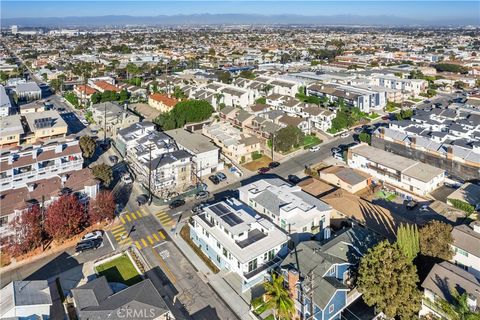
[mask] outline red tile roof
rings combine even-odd
[[[161,102],[165,105],[172,108],[178,103],[178,100],[174,98],[172,98],[166,95],[158,93],[155,93],[151,95],[150,98],[156,101]]]
[[[105,81],[101,80],[100,81],[96,81],[94,84],[100,88],[106,91],[110,91],[119,92],[122,90],[120,88]]]
[[[94,92],[98,92],[95,89],[87,85],[78,85],[77,88],[78,91],[87,94],[85,95],[90,95],[96,93]]]

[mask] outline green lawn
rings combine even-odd
[[[311,135],[305,135],[303,142],[304,148],[309,148],[319,144],[322,143],[322,140],[319,138],[315,136]]]
[[[380,191],[377,193],[377,197],[381,199],[383,199],[389,201],[393,201],[396,197],[397,196],[393,193],[388,192],[384,191]]]
[[[368,114],[367,117],[368,118],[373,120],[379,117],[380,117],[380,115],[376,113],[370,113],[372,114]]]
[[[106,276],[108,282],[116,282],[123,283],[129,286],[137,283],[141,281],[142,279],[140,275],[135,268],[130,259],[127,255],[122,255],[115,259],[100,265],[95,268],[99,276]]]

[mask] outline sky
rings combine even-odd
[[[226,1],[222,0],[210,1],[168,1],[164,0],[150,1],[107,0],[103,1],[76,1],[72,0],[54,1],[45,1],[1,0],[1,18],[36,17],[102,16],[110,15],[153,16],[157,15],[238,13],[273,15],[280,14],[319,15],[361,15],[365,16],[390,15],[415,19],[430,20],[446,18],[457,18],[468,17],[480,20],[480,1],[391,1],[387,0],[379,1],[348,1],[344,0],[330,1],[298,1],[292,0],[252,1]]]

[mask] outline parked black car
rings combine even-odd
[[[169,204],[169,208],[171,209],[174,209],[184,205],[185,203],[186,202],[182,199],[178,199],[173,201]]]
[[[102,238],[98,238],[96,239],[92,239],[79,242],[76,246],[75,251],[76,252],[81,252],[90,250],[94,250],[98,248],[102,244],[103,240]]]
[[[279,164],[281,163],[277,162],[273,161],[275,162],[270,162],[269,164],[269,168],[272,169],[277,167],[281,165]]]
[[[220,183],[220,179],[215,175],[211,175],[210,177],[209,175],[209,180],[216,185]]]
[[[292,183],[292,184],[296,184],[300,182],[301,180],[298,176],[294,175],[288,175],[288,181]]]

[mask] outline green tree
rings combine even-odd
[[[82,154],[84,158],[91,158],[95,152],[96,147],[96,143],[94,139],[89,136],[84,135],[80,137],[79,144],[82,151]]]
[[[255,100],[255,102],[259,104],[266,104],[266,99],[265,97],[261,97]]]
[[[368,253],[361,259],[357,284],[359,291],[363,293],[363,299],[369,307],[375,305],[377,310],[383,312],[388,317],[398,317],[401,319],[413,319],[418,312],[420,308],[421,295],[417,288],[417,284],[419,281],[416,268],[401,251],[396,244],[392,245],[387,241],[383,241],[374,247],[369,249]]]
[[[439,258],[445,260],[450,260],[453,256],[453,252],[451,248],[451,244],[453,243],[453,238],[451,234],[452,226],[442,222],[434,220],[430,222],[420,229],[419,233],[420,237],[420,252],[425,256],[434,257]]]
[[[183,99],[187,97],[183,91],[182,91],[180,87],[176,86],[175,85],[174,90],[173,96],[178,99]]]
[[[113,172],[112,167],[106,164],[100,164],[92,167],[92,172],[95,177],[101,181],[104,186],[109,186],[110,184],[113,179]]]
[[[216,74],[218,81],[225,83],[230,83],[231,81],[231,75],[229,71],[220,71],[216,73]]]
[[[0,71],[0,81],[4,82],[9,79],[9,75],[3,71]]]
[[[163,130],[169,130],[182,127],[187,123],[204,121],[209,118],[212,114],[214,110],[210,103],[204,100],[186,100],[178,103],[175,106],[170,112],[160,114],[155,120],[155,123],[162,127]]]
[[[274,314],[275,319],[284,320],[292,319],[295,312],[295,304],[293,300],[290,296],[288,290],[284,286],[284,279],[282,276],[278,276],[273,272],[271,282],[265,282],[263,285],[265,290],[264,299],[267,309],[272,309]]]
[[[480,320],[480,313],[478,312],[471,311],[467,301],[468,297],[468,293],[464,291],[461,295],[458,291],[456,287],[450,290],[450,295],[453,301],[449,303],[445,300],[440,300],[440,306],[444,312],[448,314],[450,320]]]
[[[359,135],[359,140],[362,142],[368,143],[370,146],[371,142],[371,135],[366,132],[361,132]]]
[[[286,152],[294,148],[298,147],[302,144],[304,136],[303,132],[296,126],[290,125],[281,129],[275,134],[275,149],[282,152]]]
[[[413,115],[413,110],[411,109],[403,109],[398,113],[396,113],[396,119],[400,121],[401,120],[410,119]]]
[[[123,89],[123,91],[122,89],[118,95],[118,99],[120,102],[124,102],[128,100],[129,98],[129,94],[127,90]]]
[[[239,75],[239,77],[249,79],[255,79],[256,76],[255,75],[251,70],[242,70]]]
[[[405,225],[402,223],[397,231],[397,242],[398,246],[411,262],[416,257],[420,250],[419,237],[418,229],[416,225],[410,224]]]
[[[448,200],[452,205],[455,208],[463,211],[468,215],[472,214],[475,210],[475,207],[472,205],[464,201],[457,199],[448,199]]]

